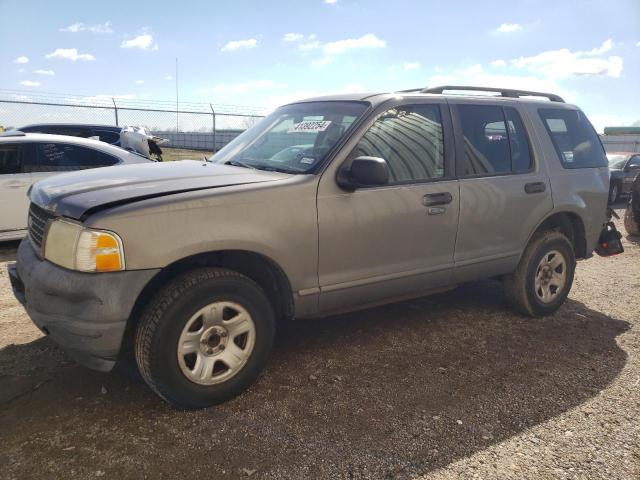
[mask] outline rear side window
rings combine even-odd
[[[442,122],[439,105],[418,104],[399,106],[388,110],[378,117],[374,123],[364,135],[350,155],[351,159],[361,156],[370,156],[383,158],[387,163],[390,173],[390,179],[389,184],[398,184],[424,181],[444,177],[444,142]]]
[[[527,172],[531,169],[532,161],[528,139],[521,119],[517,111],[510,107],[483,105],[457,105],[463,135],[464,149],[464,160],[463,175],[468,176],[488,175]]]
[[[97,130],[93,134],[98,135],[100,140],[107,143],[113,144],[117,143],[120,139],[120,133],[106,130]]]
[[[66,171],[109,166],[117,163],[118,159],[102,152],[88,148],[74,145],[55,143],[42,143],[37,145],[37,163],[34,169],[36,171]]]
[[[7,174],[13,174],[22,173],[22,165],[20,151],[19,147],[15,145],[0,145],[0,175]]]
[[[606,154],[594,128],[582,112],[578,110],[554,109],[540,109],[539,114],[549,134],[561,162],[564,168],[580,168],[603,167],[608,165]]]

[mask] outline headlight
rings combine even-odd
[[[68,269],[86,272],[107,272],[125,270],[123,249],[121,240],[115,233],[101,230],[96,230],[84,227],[80,224],[62,219],[52,221],[47,231],[44,248],[44,257],[51,262]]]

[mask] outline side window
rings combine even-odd
[[[633,169],[639,169],[640,167],[640,156],[639,156],[635,155],[637,156],[632,157],[629,162],[628,161],[627,167]]]
[[[381,114],[361,139],[350,155],[350,160],[359,156],[371,156],[386,159],[390,172],[390,184],[406,183],[444,177],[444,142],[442,120],[439,105],[428,105],[419,104],[398,106]]]
[[[0,175],[22,173],[21,150],[17,145],[0,145]]]
[[[561,162],[564,168],[578,168],[603,167],[608,165],[604,149],[592,125],[581,111],[555,108],[539,109],[539,114],[549,134]]]
[[[100,140],[107,143],[113,144],[119,141],[120,139],[120,134],[116,132],[104,130],[95,130],[93,135],[98,135]]]
[[[519,114],[514,108],[510,107],[504,108],[506,120],[507,120],[511,155],[512,161],[512,171],[516,173],[522,173],[530,171],[533,166],[530,146],[526,131]]]
[[[514,108],[486,105],[468,105],[464,104],[457,107],[459,113],[464,145],[464,168],[463,175],[468,176],[528,172],[532,166],[532,158],[528,138],[520,116]]]
[[[511,171],[510,147],[504,115],[501,107],[482,105],[457,105],[464,139],[464,176],[481,175],[497,173],[506,173]]]
[[[68,126],[53,126],[48,128],[49,131],[45,132],[51,134],[71,136],[85,138],[92,136],[92,132],[88,128]]]
[[[35,168],[38,171],[67,171],[81,169],[101,167],[113,165],[117,163],[118,159],[96,150],[74,145],[55,143],[42,143],[37,145],[37,164]]]

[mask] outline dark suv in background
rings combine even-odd
[[[613,152],[607,154],[610,173],[610,189],[609,202],[614,203],[621,196],[626,196],[630,193],[631,187],[636,177],[640,172],[640,153],[625,152]]]
[[[17,129],[26,133],[41,133],[79,137],[83,138],[98,137],[99,140],[113,145],[120,146],[120,137],[121,127],[115,126],[101,125],[73,124],[54,123],[50,124],[33,124]]]

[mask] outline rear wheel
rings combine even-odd
[[[273,310],[263,290],[252,280],[234,271],[218,268],[205,268],[188,272],[165,286],[151,302],[143,314],[136,333],[135,356],[142,376],[148,385],[166,401],[179,408],[188,409],[203,408],[229,399],[239,394],[254,381],[266,363],[274,339],[275,325]]]
[[[610,187],[609,198],[609,204],[613,204],[614,203],[618,200],[619,194],[619,186],[617,183],[613,183]]]
[[[572,285],[576,263],[573,247],[567,238],[561,233],[553,231],[547,231],[536,235],[530,242],[525,251],[515,272],[505,278],[504,282],[507,299],[515,309],[526,315],[537,317],[553,313],[563,304],[567,297]]]

